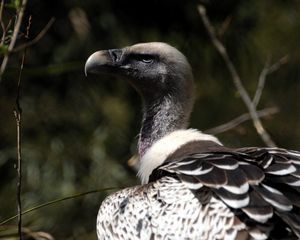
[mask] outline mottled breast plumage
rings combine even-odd
[[[163,177],[163,178],[145,185],[125,189],[117,192],[107,197],[102,204],[98,214],[97,225],[97,229],[98,239],[159,239],[204,239],[209,240],[234,239],[238,235],[247,235],[243,230],[246,226],[237,219],[224,203],[220,202],[208,192],[204,191],[198,195],[189,190],[180,180],[172,177]]]

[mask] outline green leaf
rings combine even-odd
[[[0,54],[5,55],[7,53],[8,49],[8,45],[2,44],[0,44]]]
[[[14,5],[16,9],[19,9],[21,5],[21,4],[20,0],[14,0]]]

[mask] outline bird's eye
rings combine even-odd
[[[142,60],[141,58],[142,62],[147,63],[152,63],[153,62],[153,58],[152,58],[148,56],[146,57],[142,57]]]
[[[137,54],[139,55],[135,55],[135,59],[138,61],[148,64],[153,62],[154,60],[154,56],[153,56],[149,54]]]

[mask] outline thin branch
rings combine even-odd
[[[26,47],[23,52],[22,57],[19,74],[17,87],[16,104],[14,112],[15,120],[16,120],[17,132],[17,201],[18,223],[18,229],[19,239],[22,240],[22,203],[21,199],[22,191],[22,155],[21,140],[22,118],[22,109],[20,105],[21,83],[22,72],[23,72],[26,54]],[[29,38],[29,31],[31,24],[31,17],[29,17],[29,20],[26,32],[25,38]]]
[[[29,239],[38,240],[42,239],[45,240],[54,240],[53,236],[46,232],[40,231],[34,231],[29,228],[23,227],[22,228],[22,233],[25,239]],[[6,226],[0,229],[0,239],[15,239],[17,234],[19,234],[15,232],[15,226],[13,225],[6,225]]]
[[[21,81],[22,71],[23,71],[26,53],[26,51],[23,52],[19,75],[17,87],[16,106],[14,111],[15,121],[16,119],[17,133],[17,201],[18,223],[18,227],[19,239],[21,240],[22,238],[22,203],[21,199],[22,187],[22,159],[21,142],[21,138],[22,116],[22,109],[20,105],[20,101]]]
[[[23,17],[27,2],[27,0],[23,0],[20,8],[17,14],[14,29],[10,43],[8,47],[8,51],[7,52],[4,56],[0,69],[0,82],[1,84],[3,74],[5,71],[8,61],[10,53],[13,49],[15,45],[20,29]]]
[[[54,240],[54,237],[48,233],[41,231],[32,231],[32,230],[28,228],[24,228],[23,226],[22,231],[23,235],[24,234],[26,239],[29,238],[29,239],[40,240],[40,239],[47,240]]]
[[[220,28],[218,30],[218,35],[221,39],[222,38],[228,29],[232,21],[232,16],[228,16],[222,23]]]
[[[270,147],[275,147],[276,145],[269,134],[264,128],[250,97],[248,93],[243,85],[240,77],[237,71],[228,54],[226,49],[219,39],[216,36],[214,28],[211,24],[206,14],[206,10],[203,5],[199,5],[198,10],[202,19],[204,25],[207,30],[212,42],[219,53],[222,57],[231,75],[233,81],[238,91],[248,110],[253,122],[255,128],[257,132],[266,145]]]
[[[110,188],[105,188],[93,190],[85,192],[79,193],[65,197],[57,199],[44,203],[37,205],[26,210],[21,213],[23,215],[27,214],[42,208],[56,204],[67,200],[73,199],[91,194],[107,191],[118,190],[121,188],[119,187],[108,187]],[[18,215],[16,215],[11,217],[10,217],[0,222],[0,226],[4,225],[18,217]]]
[[[282,65],[286,64],[289,60],[289,56],[287,55],[286,55],[277,61],[277,62],[270,66],[270,60],[267,60],[267,61],[259,76],[258,83],[258,84],[252,103],[256,108],[260,100],[265,84],[267,75],[268,75],[278,70]]]
[[[4,42],[6,30],[3,20],[3,12],[4,4],[4,0],[1,1],[0,10],[0,22],[2,30],[1,44],[5,43]]]
[[[253,99],[252,102],[256,108],[260,100],[265,84],[266,78],[269,72],[270,62],[270,60],[268,59],[265,64],[264,68],[262,70],[259,76],[257,88]]]
[[[5,43],[10,41],[11,37],[7,36],[6,35],[6,34],[8,30],[8,28],[9,30],[11,26],[13,21],[12,22],[12,18],[10,19],[9,20],[6,26],[2,26],[4,27],[4,32],[2,36],[1,43],[1,44],[5,44]]]
[[[251,120],[251,117],[249,113],[245,113],[241,115],[240,116],[233,119],[228,122],[210,129],[205,130],[204,132],[208,134],[216,135],[230,130],[245,122],[246,121]],[[258,116],[262,118],[262,117],[266,117],[275,114],[279,112],[278,108],[274,107],[270,108],[268,108],[257,111]]]
[[[276,71],[283,65],[284,65],[289,62],[289,56],[288,54],[283,57],[279,59],[280,60],[270,66],[268,72],[268,74],[270,74]]]
[[[21,110],[15,110],[14,113],[17,126],[17,176],[17,203],[18,223],[18,228],[19,238],[22,239],[22,230],[21,232],[22,226],[22,216],[21,218],[22,208],[21,194],[22,188],[22,167],[21,148]]]
[[[33,40],[16,47],[13,50],[13,52],[17,52],[23,50],[25,48],[27,48],[37,43],[40,39],[44,37],[44,36],[48,31],[53,24],[55,20],[55,19],[56,18],[52,17],[42,30],[40,32]]]

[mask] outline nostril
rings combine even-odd
[[[118,59],[118,56],[117,55],[113,50],[112,55],[113,59],[116,60]]]
[[[113,49],[109,50],[110,55],[113,61],[116,62],[120,60],[121,59],[122,51],[123,50],[117,49]]]

